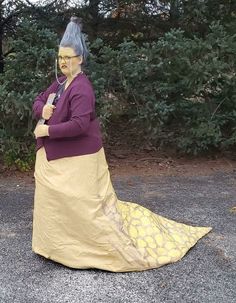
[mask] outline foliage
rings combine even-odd
[[[4,66],[4,73],[0,74],[0,150],[7,165],[15,165],[23,171],[32,167],[34,159],[32,131],[34,127],[31,110],[33,100],[38,93],[47,87],[54,78],[54,60],[58,39],[68,19],[72,12],[83,17],[85,31],[88,35],[90,54],[86,70],[94,86],[97,99],[97,110],[105,134],[111,118],[125,116],[135,129],[137,135],[134,139],[142,143],[149,141],[156,147],[171,147],[178,152],[196,154],[225,149],[233,149],[236,145],[236,95],[235,58],[236,47],[234,2],[218,0],[196,1],[148,1],[142,0],[102,1],[92,0],[70,6],[68,0],[48,1],[29,6],[19,0],[16,12],[13,7],[9,12],[2,6],[13,30],[0,31],[0,48],[5,47]]]
[[[32,140],[32,131],[33,127],[32,112],[32,101],[41,89],[47,85],[49,81],[53,79],[53,64],[55,56],[56,42],[57,40],[55,34],[46,29],[38,29],[36,24],[32,22],[22,22],[18,29],[18,39],[9,41],[10,47],[14,48],[14,53],[7,57],[5,64],[5,73],[0,75],[0,126],[1,150],[11,158],[15,155],[14,158],[18,160],[18,157],[24,158],[24,155],[28,153],[27,147],[23,149],[19,146],[17,149],[15,143],[12,147],[8,144],[14,137],[14,142],[21,145]]]
[[[14,166],[19,170],[23,172],[25,172],[31,170],[34,165],[35,161],[35,145],[30,142],[30,140],[27,142],[21,142],[18,137],[18,140],[13,137],[8,138],[2,138],[1,136],[0,141],[4,140],[4,144],[1,144],[3,155],[3,160],[5,165],[9,167]]]
[[[215,23],[210,26],[210,31],[205,38],[186,38],[182,30],[172,30],[156,42],[146,43],[141,47],[130,40],[126,40],[115,49],[108,46],[101,47],[97,57],[97,62],[91,66],[95,79],[108,79],[103,82],[103,89],[114,94],[124,107],[123,110],[134,124],[139,126],[140,138],[152,141],[156,146],[169,144],[184,152],[197,154],[204,151],[209,151],[233,145],[235,141],[231,136],[235,137],[235,108],[236,104],[235,93],[235,62],[234,55],[236,48],[235,36],[227,33],[222,25]],[[121,100],[126,100],[125,105]]]

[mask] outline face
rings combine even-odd
[[[67,76],[71,77],[71,75],[75,75],[79,72],[81,71],[82,57],[83,56],[76,56],[76,54],[73,48],[67,47],[61,47],[59,48],[58,57],[58,63],[62,73]]]

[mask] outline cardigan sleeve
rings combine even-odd
[[[78,136],[84,133],[88,128],[90,124],[91,116],[92,111],[93,113],[93,96],[91,92],[87,90],[82,91],[84,92],[77,92],[73,95],[71,99],[70,106],[71,117],[69,121],[63,122],[53,125],[49,125],[49,137],[53,139],[56,138],[69,137],[73,137]]]
[[[57,85],[57,81],[54,81],[47,89],[47,90],[41,93],[35,98],[32,109],[33,111],[33,117],[36,119],[40,119],[42,116],[42,112],[43,108],[47,101],[49,94],[55,92],[58,84]]]

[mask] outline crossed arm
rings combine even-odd
[[[35,130],[34,133],[36,137],[41,137],[48,136],[53,139],[57,138],[78,136],[84,133],[88,128],[90,124],[90,118],[93,111],[93,96],[92,91],[88,90],[84,90],[83,92],[74,92],[71,97],[70,104],[71,117],[69,121],[63,122],[57,124],[51,125],[38,125]],[[35,100],[33,107],[33,112],[35,117],[39,119],[42,115],[42,111],[48,97],[51,92],[55,91],[54,82],[47,90],[39,95]]]

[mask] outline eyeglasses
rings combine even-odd
[[[72,58],[79,57],[79,55],[74,55],[76,56],[63,56],[65,57],[61,56],[58,56],[58,61],[62,61],[63,60],[68,61],[72,59]]]

